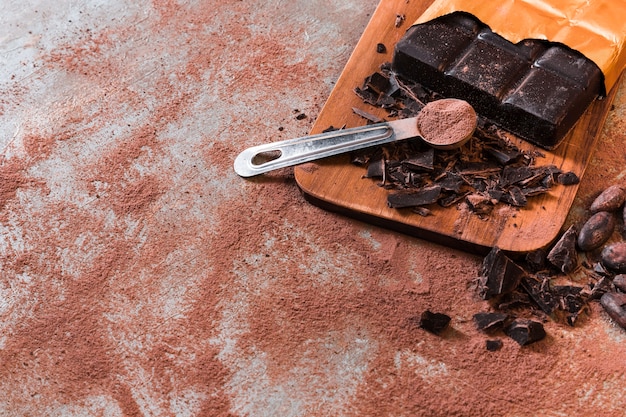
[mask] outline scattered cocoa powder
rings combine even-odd
[[[35,77],[58,73],[88,89],[50,111],[50,125],[24,125],[23,155],[1,161],[0,216],[3,227],[0,289],[13,298],[1,305],[0,365],[1,409],[9,414],[116,414],[114,409],[81,410],[93,397],[128,416],[175,414],[179,406],[190,415],[483,415],[585,414],[619,415],[625,402],[617,396],[602,402],[609,389],[623,386],[624,367],[614,359],[626,355],[622,334],[594,319],[575,330],[547,324],[548,340],[523,349],[506,341],[498,352],[488,352],[470,317],[484,305],[468,290],[482,260],[468,254],[353,221],[308,205],[300,194],[289,169],[246,182],[230,171],[233,156],[279,124],[285,124],[284,136],[305,133],[308,125],[290,120],[295,104],[314,118],[331,86],[320,87],[319,79],[337,77],[352,47],[319,65],[310,61],[313,54],[295,43],[315,34],[296,24],[301,13],[296,4],[284,3],[280,17],[292,21],[259,27],[266,14],[280,12],[239,1],[224,1],[211,7],[163,0],[119,24],[67,34],[51,51],[40,51],[43,68]],[[588,198],[599,184],[619,175],[624,163],[622,117],[612,116],[604,144],[607,152],[599,153],[583,180],[581,200]],[[451,331],[442,338],[420,330],[415,318],[426,308],[451,314]],[[46,164],[59,163],[71,172],[74,190],[66,195],[41,172]],[[348,38],[355,42],[366,22],[363,12],[360,25],[336,15],[328,21],[345,22],[333,31],[354,30]],[[604,313],[592,306],[591,314],[599,318]]]

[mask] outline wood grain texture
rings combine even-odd
[[[546,194],[530,198],[527,208],[517,209],[502,205],[497,206],[487,220],[455,207],[432,207],[433,215],[424,217],[407,210],[390,209],[386,202],[388,191],[378,186],[375,180],[363,179],[364,169],[350,164],[347,154],[315,162],[295,167],[296,181],[307,199],[314,204],[378,225],[472,252],[483,253],[495,245],[508,252],[527,252],[548,246],[557,238],[576,195],[578,185],[563,186],[558,184]],[[386,116],[384,111],[365,104],[353,93],[354,88],[361,85],[365,77],[378,70],[381,64],[391,60],[394,46],[409,27],[429,5],[430,1],[382,0],[377,8],[310,133],[318,133],[330,126],[352,127],[364,124],[365,120],[354,114],[351,109],[357,107],[382,117]],[[512,143],[526,150],[539,150],[545,157],[537,159],[536,165],[555,165],[565,171],[572,171],[582,178],[595,147],[615,94],[615,87],[606,98],[594,102],[555,151],[543,150],[510,135]],[[377,43],[384,43],[387,51],[382,54],[376,51]],[[396,26],[397,16],[405,16],[404,22],[400,27]]]

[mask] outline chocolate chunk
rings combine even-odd
[[[538,271],[544,268],[546,264],[547,255],[544,249],[539,249],[528,252],[525,256],[526,263],[530,269],[534,271]]]
[[[462,176],[458,174],[450,172],[447,172],[443,175],[436,179],[436,184],[440,186],[444,191],[448,191],[452,192],[456,194],[461,194],[461,190],[465,182]]]
[[[479,279],[479,295],[486,300],[502,294],[506,294],[517,288],[522,278],[526,275],[525,271],[508,257],[498,248],[494,247],[484,259],[481,270],[481,276]]]
[[[578,317],[585,307],[586,305],[586,301],[581,295],[583,288],[578,286],[564,285],[562,286],[555,286],[552,290],[554,295],[559,298],[559,310],[565,313],[567,323],[572,326],[573,326]]]
[[[385,163],[383,159],[379,159],[374,161],[370,161],[367,166],[366,178],[382,178],[384,175],[385,167]]]
[[[619,273],[626,273],[626,242],[619,242],[608,246],[603,249],[601,253],[601,259],[604,266],[613,271]]]
[[[379,96],[379,94],[367,88],[362,88],[356,87],[354,90],[355,94],[364,102],[371,105],[376,106],[378,102]]]
[[[501,184],[504,186],[515,184],[532,177],[536,175],[536,170],[530,167],[526,166],[508,166],[503,169],[501,176]]]
[[[584,251],[590,251],[598,248],[604,244],[611,236],[615,228],[616,220],[612,213],[602,211],[594,214],[587,220],[580,230],[577,241],[578,247]]]
[[[503,342],[499,339],[490,339],[486,340],[486,349],[491,352],[500,350],[503,346]]]
[[[478,193],[474,193],[466,196],[466,201],[470,210],[475,213],[479,215],[486,215],[490,213],[493,209],[494,205],[489,197]]]
[[[482,312],[474,314],[473,318],[475,323],[478,330],[489,332],[503,328],[505,320],[508,318],[508,314],[504,313],[492,312]]]
[[[600,299],[602,295],[608,292],[612,292],[614,290],[614,286],[612,280],[607,276],[602,276],[594,283],[590,283],[589,285],[591,288],[588,295],[588,299],[593,300]]]
[[[540,280],[534,277],[528,276],[522,278],[520,285],[543,312],[547,314],[551,314],[559,304],[557,299],[552,292],[549,286],[549,283],[547,279]]]
[[[388,206],[391,208],[403,208],[421,206],[432,204],[436,202],[441,193],[441,186],[433,186],[424,189],[409,193],[399,193],[389,194],[387,200]]]
[[[561,237],[557,243],[553,247],[550,251],[547,256],[548,261],[562,272],[567,274],[575,270],[578,265],[578,255],[576,249],[577,232],[575,226],[572,225]]]
[[[580,182],[580,178],[572,171],[560,174],[557,175],[557,183],[564,185],[574,185],[579,183]]]
[[[377,94],[384,94],[389,89],[390,83],[389,78],[379,72],[375,72],[370,75],[364,80],[364,88],[369,89]]]
[[[518,160],[523,155],[520,151],[516,149],[506,149],[490,147],[486,148],[486,152],[502,165],[507,165],[512,163]]]
[[[602,306],[607,313],[617,324],[626,329],[626,294],[620,293],[606,293],[601,297],[600,302]]]
[[[595,98],[604,94],[603,73],[594,62],[563,44],[536,39],[526,39],[514,44],[493,32],[490,28],[474,16],[465,12],[454,12],[411,27],[397,44],[394,53],[392,67],[400,77],[419,83],[445,97],[461,98],[469,102],[480,115],[519,136],[547,149],[556,147]]]
[[[521,346],[527,345],[542,340],[547,335],[542,324],[533,320],[523,319],[519,319],[514,321],[505,329],[505,333],[514,340]]]
[[[527,199],[522,190],[518,186],[514,186],[509,188],[508,193],[503,194],[501,201],[513,206],[518,207],[523,207],[527,205]]]
[[[432,171],[434,168],[434,150],[435,149],[431,148],[425,151],[420,152],[410,157],[403,160],[402,164],[409,169],[420,171]]]
[[[434,313],[426,309],[421,315],[419,325],[422,328],[432,333],[437,334],[441,334],[448,326],[451,320],[450,316],[442,313]]]

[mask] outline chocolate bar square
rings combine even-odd
[[[580,117],[597,96],[604,94],[604,76],[596,64],[578,52],[562,44],[536,39],[526,39],[514,44],[494,32],[476,17],[466,12],[455,12],[424,23],[412,26],[395,47],[392,68],[398,76],[419,84],[447,98],[459,98],[468,101],[479,115],[526,140],[547,149],[552,149],[558,146]]]

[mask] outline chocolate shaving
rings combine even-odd
[[[353,106],[352,110],[354,113],[360,116],[373,123],[379,123],[383,121],[384,120],[375,115],[362,110],[354,107]]]

